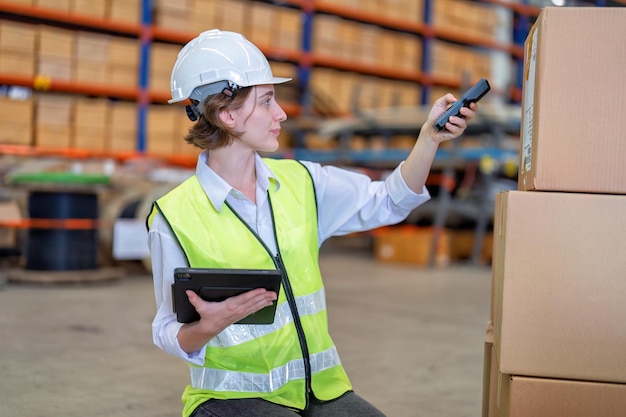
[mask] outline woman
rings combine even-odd
[[[324,288],[318,262],[318,249],[328,237],[362,231],[402,221],[413,209],[430,198],[424,185],[439,143],[460,136],[476,107],[462,109],[462,117],[452,117],[443,132],[434,130],[431,124],[455,99],[450,93],[436,101],[409,157],[383,181],[375,181],[359,173],[305,161],[262,159],[257,152],[272,152],[278,148],[278,136],[286,114],[275,100],[274,85],[290,80],[274,77],[264,55],[240,34],[213,30],[201,34],[182,49],[172,71],[172,102],[190,101],[186,111],[195,124],[184,139],[202,150],[194,175],[155,203],[148,222],[157,311],[153,324],[153,340],[161,349],[188,362],[192,381],[183,394],[183,416],[286,416],[380,416],[384,415],[353,392],[328,331]],[[259,288],[220,302],[206,302],[191,290],[186,293],[201,319],[192,323],[178,323],[172,311],[171,290],[174,267],[277,269],[283,274],[280,294]],[[241,319],[277,301],[275,322],[270,325],[233,324]]]

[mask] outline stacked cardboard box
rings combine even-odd
[[[170,80],[172,69],[176,60],[181,47],[180,45],[168,44],[160,42],[156,42],[152,44],[150,53],[149,72],[150,70],[149,87],[150,89],[156,91],[168,91],[170,87]]]
[[[187,30],[193,33],[199,33],[214,28],[220,28],[221,26],[217,18],[221,0],[192,0],[192,10]],[[254,2],[253,8],[259,2]]]
[[[66,11],[66,12],[70,10],[71,0],[33,0],[33,5],[37,7],[50,9],[57,10]]]
[[[303,16],[299,10],[287,8],[278,8],[276,11],[276,19],[277,27],[280,28],[280,32],[274,34],[274,47],[290,51],[299,51],[301,47]]]
[[[72,139],[74,112],[76,97],[70,95],[53,93],[47,93],[43,94],[38,94],[35,98],[36,113],[35,114],[35,145],[43,149],[67,149],[71,147]]]
[[[74,62],[75,72],[75,81],[79,83],[90,84],[105,84],[109,82],[107,79],[107,66],[109,62],[109,48],[112,37],[111,35],[102,34],[83,31],[76,31],[75,38],[76,43],[75,48]]]
[[[469,2],[462,0],[439,0],[434,2],[433,19],[434,25],[438,28],[452,28],[461,31],[469,36],[477,36],[489,39],[495,38],[495,31],[498,22],[497,15],[497,9],[490,5],[477,2]]]
[[[106,15],[106,11],[107,1],[81,0],[71,0],[69,5],[69,9],[71,13],[81,14],[82,15],[100,18],[104,18]]]
[[[245,34],[248,27],[248,12],[251,2],[246,0],[230,0],[226,2],[220,0],[218,3],[216,19],[220,29],[230,31],[241,33]]]
[[[429,265],[431,257],[433,257],[435,266],[447,266],[450,261],[450,238],[449,234],[445,229],[441,232],[437,241],[437,246],[433,255],[433,234],[438,232],[433,227],[419,227],[411,225],[404,225],[380,228],[374,231],[374,254],[377,260],[387,263],[405,263],[424,267]]]
[[[147,137],[146,150],[150,155],[169,156],[175,153],[175,134],[178,130],[180,118],[179,117],[180,114],[174,106],[164,105],[151,105],[148,111],[147,122]]]
[[[74,112],[73,135],[72,147],[82,149],[97,151],[103,151],[105,147],[105,139],[109,116],[109,101],[105,98],[91,98],[81,97],[76,99]]]
[[[350,113],[354,109],[355,99],[354,95],[357,90],[359,94],[357,105],[362,109],[367,109],[379,107],[384,108],[391,105],[408,106],[417,105],[421,91],[421,86],[417,83],[406,81],[387,81],[378,77],[344,72],[338,70],[325,68],[315,68],[311,75],[311,88],[314,93],[323,100],[326,107],[329,111],[344,114]]]
[[[33,77],[35,70],[36,31],[32,26],[24,23],[0,20],[0,73],[13,75],[18,74],[27,77]]]
[[[109,116],[108,127],[105,134],[105,151],[112,152],[118,153],[123,152],[133,152],[138,148],[137,143],[137,122],[138,118],[137,109],[137,104],[134,102],[114,101],[109,103]]]
[[[167,0],[157,0],[153,2],[154,12],[154,23],[161,27],[186,32],[189,28],[189,21],[191,20],[192,6],[192,0],[179,0],[175,2]]]
[[[313,22],[313,50],[315,54],[325,58],[362,63],[395,70],[416,71],[421,67],[422,41],[419,37],[409,34],[387,30],[378,26],[351,21],[337,16],[327,15],[318,15]]]
[[[136,24],[141,21],[141,0],[108,0],[106,3],[106,17],[111,20],[117,22],[125,22],[137,25]]]
[[[40,76],[52,79],[69,81],[73,79],[73,62],[75,47],[75,32],[71,30],[44,25],[39,25],[36,38],[36,49],[37,53],[36,64],[36,73]]]
[[[106,81],[111,84],[128,87],[136,87],[138,83],[140,45],[138,39],[119,37],[112,37],[109,46],[109,57],[106,70]]]
[[[33,134],[32,124],[34,109],[32,98],[24,98],[14,99],[3,95],[0,99],[0,132],[0,143],[4,144],[21,145],[30,146],[32,143],[32,132]]]
[[[626,311],[623,295],[626,291],[626,218],[626,166],[623,162],[626,101],[615,93],[626,89],[623,69],[626,65],[626,52],[621,42],[626,36],[626,9],[596,8],[544,8],[526,40],[526,49],[519,190],[503,192],[497,196],[494,226],[494,252],[491,320],[485,345],[484,416],[580,417],[585,416],[604,417],[624,415],[626,408],[626,328],[623,324]]]

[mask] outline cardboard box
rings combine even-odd
[[[36,43],[37,51],[40,56],[52,56],[70,59],[74,57],[75,37],[75,32],[72,30],[43,25],[39,25],[39,29]]]
[[[105,151],[106,130],[103,128],[82,126],[84,127],[74,127],[72,142],[71,144],[72,148],[96,151]]]
[[[72,148],[103,152],[106,146],[106,131],[104,127],[90,126],[74,126],[72,137],[73,138],[71,144]]]
[[[106,9],[107,1],[81,0],[71,0],[70,5],[70,12],[90,16],[101,18],[104,18],[106,14]]]
[[[34,110],[33,99],[21,100],[13,100],[6,97],[0,97],[0,130],[0,143],[4,144],[25,145],[30,146],[32,143],[32,131]]]
[[[495,344],[501,371],[508,374],[553,378],[626,383],[626,377],[626,303],[623,298],[626,293],[626,196],[617,195],[512,191],[505,191],[497,194],[494,227],[495,251],[493,264],[494,282],[494,316]]]
[[[141,0],[108,0],[107,5],[106,16],[109,20],[138,24],[141,22]]]
[[[403,226],[392,226],[380,228],[373,232],[374,240],[374,254],[377,260],[389,263],[404,263],[428,267],[433,246],[435,229],[427,227],[420,227],[405,225]],[[440,230],[434,260],[436,266],[444,266],[448,265],[450,260],[449,252],[449,236],[446,230]]]
[[[274,27],[275,29],[277,23],[276,14],[278,9],[275,5],[256,2],[251,3],[250,16],[250,25],[247,37],[253,42],[261,47],[268,47],[272,45],[275,34]]]
[[[138,110],[137,104],[133,102],[114,101],[110,103],[110,110],[109,108],[110,115],[109,124],[110,126],[118,129],[135,131],[137,126],[138,116],[137,114]]]
[[[122,86],[129,87],[137,87],[138,83],[138,68],[134,66],[110,65],[106,69],[106,74],[105,76],[107,84],[112,85]]]
[[[137,104],[133,102],[114,101],[109,104],[109,120],[107,126],[105,144],[105,150],[113,152],[134,152],[137,148],[137,124],[138,118],[137,111]]]
[[[491,404],[493,414],[489,417],[612,417],[623,416],[626,412],[626,384],[617,384],[525,377],[500,374],[500,380],[498,396]]]
[[[626,8],[580,7],[546,7],[542,11],[526,39],[523,92],[520,161],[518,188],[522,190],[543,190],[626,194],[626,165],[624,161],[624,132],[626,128],[626,100],[619,92],[626,91],[626,78],[623,73],[626,66],[626,49],[623,41],[626,37]]]
[[[8,51],[33,54],[35,50],[36,29],[34,25],[18,22],[2,20],[0,22],[0,50],[3,54]]]
[[[35,114],[37,124],[52,125],[57,125],[65,127],[68,127],[72,124],[73,120],[74,107],[76,98],[71,95],[51,93],[42,93],[35,96],[36,111]]]
[[[175,151],[175,143],[181,140],[176,134],[179,120],[179,114],[174,106],[156,105],[152,105],[149,109],[147,117],[147,125],[146,148],[147,153],[157,155],[172,155]]]
[[[273,47],[294,51],[299,51],[301,47],[302,29],[302,13],[298,10],[278,7],[275,13],[276,30],[274,31],[275,35],[273,41]]]
[[[73,75],[75,82],[88,85],[93,84],[108,84],[107,75],[107,68],[105,64],[89,60],[78,59],[74,61],[74,73]]]
[[[41,124],[37,124],[35,131],[35,146],[45,149],[66,149],[70,148],[72,140],[72,131],[70,126],[65,126],[54,124],[55,125]]]
[[[17,232],[15,228],[9,226],[18,222],[22,219],[21,209],[16,201],[11,200],[7,201],[0,201],[0,248],[14,248],[17,244]]]
[[[0,51],[0,73],[5,74],[18,74],[25,77],[31,77],[35,75],[35,68],[36,66],[34,53],[28,52],[6,51]]]
[[[36,67],[38,75],[50,78],[54,80],[62,80],[69,81],[73,79],[74,72],[74,68],[72,64],[72,59],[65,57],[42,55],[37,58]]]
[[[227,2],[218,2],[217,18],[219,22],[221,30],[237,32],[245,34],[247,30],[248,18],[249,2],[242,0],[230,0]]]
[[[0,124],[4,127],[5,123],[10,122],[27,123],[32,124],[34,111],[33,98],[23,99],[14,99],[4,96],[0,96]]]
[[[109,118],[109,100],[102,98],[78,98],[76,102],[74,110],[74,118],[73,141],[72,146],[75,148],[99,151],[104,151],[107,125]]]
[[[154,19],[154,24],[159,27],[164,28],[170,29],[181,32],[187,32],[190,22],[189,12],[185,11],[181,12],[177,10],[161,10],[156,13]]]
[[[134,153],[137,149],[137,136],[136,132],[124,129],[116,129],[115,128],[107,130],[105,140],[105,150],[109,152],[125,152]]]
[[[33,133],[32,128],[32,123],[25,123],[8,121],[10,122],[2,122],[2,127],[0,130],[0,143],[4,144],[31,146],[32,144]]]
[[[140,44],[138,40],[134,39],[118,37],[113,37],[110,41],[108,51],[109,65],[124,65],[137,67],[139,63],[140,49]]]
[[[66,11],[70,11],[70,0],[34,0],[33,4],[38,7],[59,10]]]
[[[472,259],[477,232],[474,230],[449,230],[450,250],[450,258],[454,261]],[[493,238],[491,231],[485,231],[480,249],[478,249],[479,257],[478,261],[485,264],[490,263],[492,258]]]
[[[83,31],[77,31],[75,37],[75,57],[79,60],[91,61],[101,65],[109,60],[109,48],[112,36],[108,35]]]
[[[83,127],[104,129],[109,118],[108,116],[109,110],[109,100],[104,98],[89,98],[81,97],[76,99],[74,109],[74,125],[82,129]]]

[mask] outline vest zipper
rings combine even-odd
[[[312,390],[311,385],[312,374],[311,369],[309,352],[304,331],[297,308],[295,299],[286,268],[282,260],[280,252],[275,224],[272,204],[269,192],[268,190],[267,194],[272,222],[272,227],[277,250],[277,255],[274,257],[271,250],[267,246],[256,232],[241,217],[233,207],[226,200],[225,203],[235,215],[250,231],[265,249],[270,256],[277,269],[282,272],[282,282],[287,300],[292,314],[302,353],[305,371],[305,405],[304,410],[308,409],[309,405],[309,396]]]
[[[311,382],[312,376],[309,351],[304,331],[297,308],[294,294],[290,284],[290,281],[288,276],[279,251],[277,255],[274,259],[278,263],[279,267],[283,273],[283,277],[282,281],[288,303],[292,312],[294,323],[297,333],[303,356],[305,371],[305,410],[308,409],[309,403],[309,396],[311,392]]]

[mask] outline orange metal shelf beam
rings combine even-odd
[[[28,77],[10,74],[0,74],[0,84],[29,87],[39,91],[51,91],[78,94],[122,98],[126,99],[137,100],[139,96],[139,88],[88,83],[90,84],[72,82],[64,80],[52,79],[44,75],[39,75],[34,77]]]
[[[0,154],[37,157],[44,156],[57,157],[61,157],[73,159],[92,159],[96,158],[109,159],[114,159],[120,161],[125,161],[135,159],[150,159],[159,160],[169,165],[173,165],[187,167],[194,167],[197,159],[195,156],[179,155],[155,155],[136,152],[110,152],[93,150],[69,148],[60,148],[58,149],[19,145],[12,145],[0,144]]]
[[[0,221],[0,227],[3,228],[26,229],[53,229],[76,230],[91,230],[99,228],[100,222],[96,219],[92,219],[76,218],[78,219],[64,218],[59,219],[57,218],[46,219],[40,218],[27,218],[29,219],[14,220],[12,221],[8,220]]]

